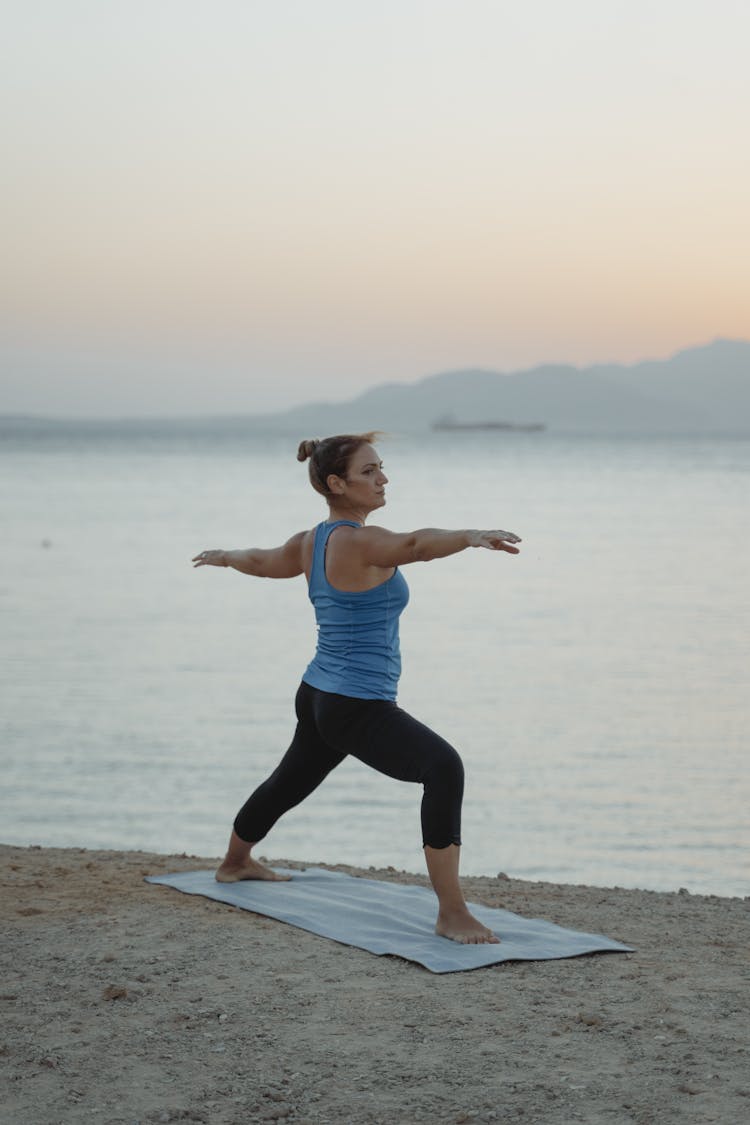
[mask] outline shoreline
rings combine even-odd
[[[397,957],[377,957],[254,914],[145,883],[144,875],[212,867],[219,859],[154,853],[1,845],[4,970],[0,1056],[8,1121],[41,1125],[84,1121],[115,1125],[185,1120],[228,1125],[277,1120],[309,1125],[403,1125],[483,1121],[678,1125],[742,1120],[750,1110],[750,1077],[744,996],[750,977],[746,946],[750,899],[473,876],[461,879],[467,899],[611,937],[636,947],[633,954],[598,954],[558,961],[509,963],[440,977]],[[324,867],[370,878],[429,885],[425,875],[271,858],[271,866]]]
[[[544,886],[571,889],[585,888],[591,891],[630,892],[663,895],[685,895],[695,898],[750,901],[750,878],[746,880],[747,892],[718,890],[693,889],[689,886],[648,886],[635,882],[631,884],[608,882],[575,882],[549,875],[518,874],[510,875],[503,870],[493,874],[487,872],[461,873],[461,883],[502,880],[521,886]],[[100,855],[141,855],[156,858],[191,859],[204,864],[219,864],[220,857],[201,856],[196,853],[126,847],[8,841],[0,839],[0,849],[14,848],[23,851],[62,852],[67,853],[85,852]],[[344,864],[322,859],[279,859],[259,856],[265,863],[294,866],[300,869],[318,867],[360,876],[396,878],[430,887],[425,867],[420,870],[412,870],[391,865],[370,865],[365,862]]]

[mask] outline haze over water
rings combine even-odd
[[[750,442],[746,440],[566,437],[544,434],[394,436],[380,446],[390,483],[382,524],[401,530],[422,526],[500,526],[524,537],[518,558],[478,551],[404,569],[413,598],[402,620],[403,676],[399,702],[458,746],[467,767],[463,870],[469,873],[731,894],[748,891],[747,702]],[[314,647],[314,621],[303,579],[272,583],[221,570],[192,570],[189,558],[205,546],[273,545],[326,514],[295,458],[297,437],[226,438],[207,430],[200,435],[139,437],[131,432],[7,439],[0,451],[0,495],[6,526],[0,590],[0,627],[4,639],[1,834],[6,842],[219,854],[238,805],[276,763],[291,737],[293,693]],[[260,850],[269,856],[423,870],[418,814],[420,790],[378,776],[355,762],[345,762],[311,798],[276,827]]]

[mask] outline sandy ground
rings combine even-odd
[[[370,955],[256,915],[143,882],[143,875],[211,866],[215,861],[197,857],[2,846],[2,1025],[0,1030],[1,1120],[9,1125],[91,1122],[112,1125],[182,1121],[237,1125],[269,1121],[349,1125],[492,1122],[669,1125],[716,1122],[734,1125],[750,1120],[748,900],[523,882],[501,878],[466,878],[467,899],[617,938],[638,948],[633,954],[606,954],[559,961],[506,964],[466,973],[436,975],[400,959]],[[413,874],[369,870],[368,877],[424,882]]]

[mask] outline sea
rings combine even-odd
[[[468,874],[733,896],[749,895],[750,439],[739,437],[600,436],[510,432],[426,432],[388,435],[379,445],[390,485],[377,522],[400,532],[429,526],[503,528],[523,537],[519,556],[476,550],[404,568],[412,596],[401,625],[403,668],[399,703],[458,747],[466,767],[462,871]],[[221,855],[237,808],[275,765],[291,740],[295,689],[315,647],[315,625],[303,578],[275,582],[190,564],[197,551],[215,547],[274,546],[325,517],[326,510],[295,454],[300,435],[248,431],[205,421],[182,427],[161,422],[0,426],[0,635],[2,647],[0,840],[12,844]],[[419,821],[420,787],[390,780],[349,758],[303,803],[279,822],[257,851],[272,858],[424,871]]]

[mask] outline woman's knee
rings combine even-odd
[[[462,760],[458,752],[447,742],[441,741],[431,754],[429,766],[426,772],[425,783],[431,782],[448,787],[455,791],[463,792],[464,780],[464,768]]]

